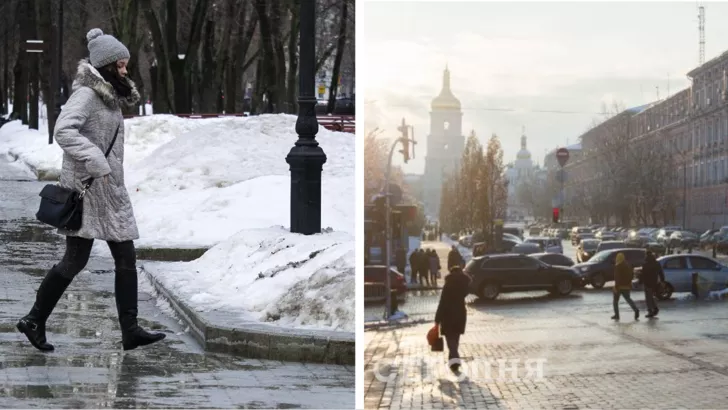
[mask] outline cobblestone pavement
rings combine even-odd
[[[468,327],[461,341],[460,353],[464,361],[462,377],[457,377],[447,369],[446,353],[431,353],[424,337],[432,323],[404,325],[394,329],[365,332],[365,407],[370,408],[526,408],[728,408],[728,305],[726,301],[698,302],[676,300],[661,302],[660,319],[633,321],[624,302],[620,305],[623,321],[616,323],[611,321],[611,291],[585,289],[565,298],[551,298],[544,292],[513,293],[500,296],[497,301],[487,304],[468,298]],[[438,290],[407,301],[415,317],[432,319],[439,297]],[[633,296],[644,315],[645,307],[642,294],[634,291]],[[538,377],[538,362],[542,364],[543,378]]]
[[[165,340],[149,347],[122,352],[113,291],[113,261],[93,257],[86,270],[75,279],[48,321],[48,338],[56,347],[55,352],[45,354],[34,349],[15,328],[15,322],[30,309],[37,288],[46,271],[61,258],[63,238],[31,219],[20,219],[33,215],[43,183],[0,181],[0,329],[0,408],[136,408],[140,407],[203,408],[353,408],[355,400],[354,367],[304,364],[244,359],[228,355],[207,353],[189,336],[161,302],[140,288],[139,316],[141,325],[168,334]]]

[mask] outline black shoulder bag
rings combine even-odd
[[[85,182],[85,186],[80,193],[74,190],[62,187],[56,184],[49,184],[44,187],[40,193],[41,199],[39,210],[36,214],[36,218],[42,222],[58,228],[70,231],[76,231],[80,229],[82,224],[83,204],[83,198],[93,182],[93,177]],[[118,135],[120,124],[118,125],[111,143],[106,152],[104,157],[108,157],[113,147]]]

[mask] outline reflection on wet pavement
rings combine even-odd
[[[34,299],[36,290],[45,273],[62,255],[63,238],[32,219],[34,200],[23,212],[19,203],[27,202],[31,191],[36,198],[38,190],[23,183],[0,182],[0,199],[9,199],[8,184],[19,194],[9,200],[17,202],[11,215],[0,223],[0,407],[5,408],[137,408],[144,407],[201,408],[354,408],[354,368],[346,366],[304,364],[242,359],[233,356],[205,353],[182,328],[176,318],[163,313],[154,297],[140,292],[139,313],[141,325],[168,334],[165,340],[152,346],[124,353],[121,349],[113,290],[113,261],[93,257],[85,271],[78,275],[56,307],[47,324],[48,340],[56,346],[55,352],[45,354],[35,350],[15,328],[16,320],[26,314]]]

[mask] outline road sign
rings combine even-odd
[[[557,160],[561,167],[564,167],[567,162],[568,162],[569,158],[569,151],[565,148],[559,148],[556,153]]]
[[[318,88],[318,94],[325,94],[326,89],[325,85],[319,85]]]

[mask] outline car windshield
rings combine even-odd
[[[601,262],[606,261],[609,256],[610,256],[611,252],[607,251],[601,251],[597,253],[590,259],[589,258],[589,262],[597,263]]]
[[[588,250],[592,250],[596,249],[599,243],[599,241],[595,240],[583,240],[582,243],[583,249]]]

